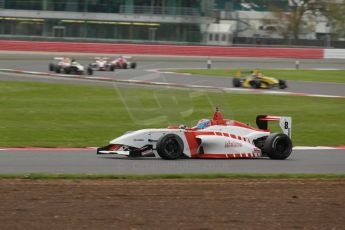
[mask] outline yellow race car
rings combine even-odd
[[[282,80],[276,79],[272,77],[265,76],[261,73],[259,71],[255,70],[256,71],[251,71],[251,74],[243,78],[241,78],[241,73],[238,71],[236,75],[237,76],[233,78],[233,86],[235,87],[239,87],[260,89],[267,89],[276,88],[283,89],[287,88],[286,80]]]

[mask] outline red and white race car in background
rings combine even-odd
[[[127,68],[135,69],[137,66],[137,64],[138,63],[129,61],[132,57],[128,56],[121,56],[111,61],[110,62],[110,70],[119,69],[129,69]]]
[[[128,59],[132,58],[128,56],[121,56],[111,61],[109,61],[109,58],[101,57],[95,57],[96,61],[88,65],[94,70],[99,71],[113,71],[116,69],[126,69],[130,68],[135,69],[137,65],[136,62],[130,62]]]
[[[97,149],[97,154],[115,154],[124,155],[130,157],[158,157],[171,160],[181,158],[251,158],[268,157],[272,159],[286,159],[292,153],[291,130],[292,119],[289,117],[258,115],[256,121],[258,128],[233,120],[223,118],[222,114],[217,110],[211,120],[203,119],[193,128],[187,128],[183,126],[160,129],[145,129],[126,133],[123,135],[111,141],[109,145]],[[283,133],[271,133],[268,129],[268,121],[278,121]]]
[[[94,62],[88,65],[94,70],[97,71],[114,71],[114,68],[111,68],[111,64],[108,60],[108,58],[102,57],[96,57]]]

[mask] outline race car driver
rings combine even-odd
[[[210,126],[211,125],[211,121],[208,119],[203,119],[199,120],[196,126],[192,128],[197,129],[204,129]]]

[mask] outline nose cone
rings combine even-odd
[[[129,132],[117,138],[116,138],[109,143],[113,144],[129,146],[133,147],[140,148],[148,144],[149,144],[150,134],[151,133],[146,130],[139,130],[137,131]]]

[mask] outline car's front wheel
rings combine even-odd
[[[184,145],[182,140],[178,135],[174,134],[168,134],[163,136],[158,140],[156,148],[159,156],[164,159],[171,160],[177,159],[182,157],[183,153]]]
[[[55,64],[51,63],[49,65],[49,71],[55,71]]]
[[[282,160],[288,158],[290,155],[292,151],[292,143],[290,138],[286,134],[280,133],[274,133],[269,135],[265,141],[263,148],[262,147],[263,154],[268,156],[269,158],[274,159],[278,159]]]
[[[64,71],[65,74],[69,74],[74,70],[70,67],[66,67],[65,66]]]
[[[234,79],[233,77],[233,86],[236,87],[241,87],[241,79],[235,77]]]
[[[88,67],[87,70],[87,74],[89,75],[93,75],[93,69],[90,67]]]
[[[288,87],[287,86],[286,81],[282,80],[279,80],[279,87],[280,89],[284,89]]]

